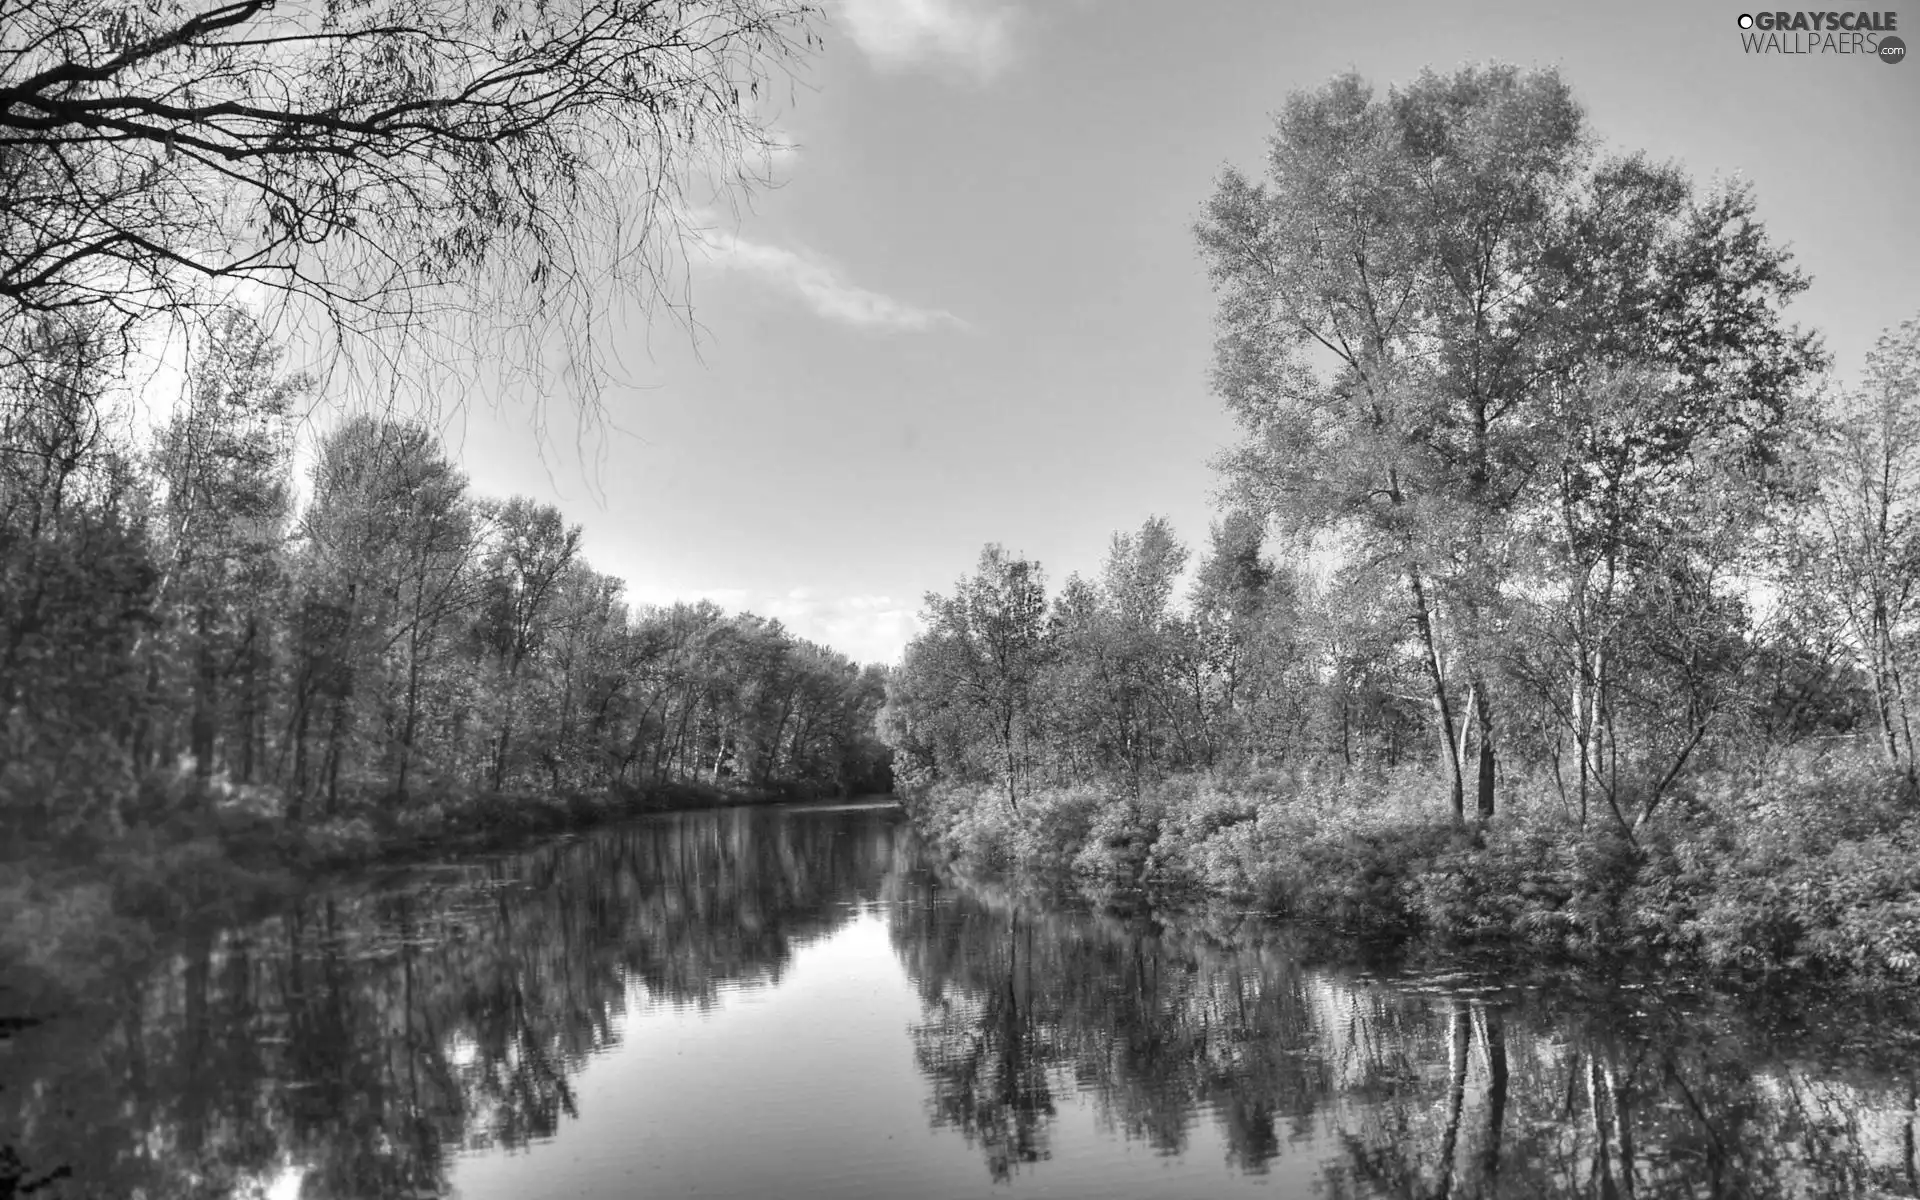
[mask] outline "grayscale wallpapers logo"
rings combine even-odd
[[[1859,55],[1890,63],[1904,62],[1906,43],[1897,35],[1897,12],[1828,12],[1781,11],[1740,14],[1737,19],[1743,50],[1749,54],[1806,55]]]
[[[1740,47],[1748,54],[1858,54],[1890,63],[1907,59],[1907,43],[1892,34],[1899,26],[1899,12],[1740,13]]]

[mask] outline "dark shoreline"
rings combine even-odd
[[[318,886],[481,855],[523,849],[553,838],[654,815],[853,799],[846,797],[809,797],[768,790],[679,785],[623,797],[484,796],[463,805],[439,830],[405,829],[389,817],[364,811],[293,827],[267,816],[210,810],[129,826],[116,837],[9,845],[0,865],[0,1034],[84,1002],[93,986],[147,961],[183,933],[265,917],[289,897]]]

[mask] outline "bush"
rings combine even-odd
[[[1365,936],[1405,936],[1421,931],[1424,914],[1419,900],[1422,879],[1431,874],[1433,861],[1447,852],[1461,834],[1450,826],[1431,824],[1350,832],[1329,832],[1308,838],[1300,846],[1297,870],[1288,881],[1291,891],[1274,899],[1276,906],[1291,914]]]
[[[1357,934],[1513,945],[1579,956],[1638,953],[1763,976],[1785,971],[1920,980],[1920,816],[1900,774],[1868,756],[1807,752],[1747,770],[1725,768],[1698,774],[1632,836],[1597,820],[1582,830],[1550,795],[1516,797],[1489,829],[1458,828],[1436,811],[1434,780],[1414,772],[1176,777],[1131,792],[1090,787],[1035,791],[1017,818],[994,789],[941,784],[914,795],[908,807],[918,826],[950,854],[989,868],[1048,869],[1067,865],[1081,878],[1102,884],[1191,886]]]

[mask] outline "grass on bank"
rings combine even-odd
[[[1628,839],[1610,817],[1591,816],[1584,830],[1554,792],[1525,788],[1489,827],[1461,829],[1445,818],[1432,776],[1415,773],[1177,776],[1139,790],[1070,787],[1030,792],[1016,818],[997,789],[940,784],[909,799],[916,823],[950,855],[987,868],[1068,872],[1084,880],[1196,890],[1227,896],[1364,937],[1516,946],[1584,958],[1630,955],[1760,977],[1785,975],[1893,981],[1920,979],[1920,811],[1897,770],[1849,751],[1790,754],[1753,770],[1705,773]]]

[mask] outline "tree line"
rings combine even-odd
[[[622,581],[595,570],[581,553],[581,528],[549,504],[475,495],[432,431],[410,422],[357,415],[320,435],[299,488],[293,461],[298,406],[312,384],[282,369],[282,349],[247,311],[231,309],[213,323],[191,366],[183,400],[146,440],[112,414],[113,363],[87,325],[50,319],[37,326],[28,369],[0,370],[0,808],[20,828],[54,832],[118,818],[165,780],[199,780],[199,795],[240,791],[297,821],[366,807],[394,814],[469,793],[642,794],[685,783],[809,795],[885,788],[887,755],[872,733],[885,674],[789,633],[777,622],[703,603],[639,608],[622,601]]]
[[[1180,598],[1192,553],[1160,518],[1114,538],[1102,572],[1049,589],[1042,565],[995,544],[951,593],[927,596],[922,628],[891,681],[883,726],[903,780],[991,786],[1014,812],[1032,789],[1087,784],[1133,788],[1182,772],[1424,768],[1452,820],[1489,819],[1512,796],[1529,795],[1632,839],[1708,766],[1764,761],[1777,749],[1820,739],[1867,745],[1910,782],[1920,574],[1920,322],[1885,334],[1854,384],[1839,383],[1818,337],[1789,321],[1786,308],[1810,283],[1764,226],[1749,187],[1696,185],[1679,166],[1604,150],[1559,74],[1495,66],[1426,74],[1383,95],[1351,73],[1291,97],[1273,124],[1263,180],[1224,171],[1195,230],[1218,303],[1213,387],[1243,431],[1219,461],[1224,508]]]

